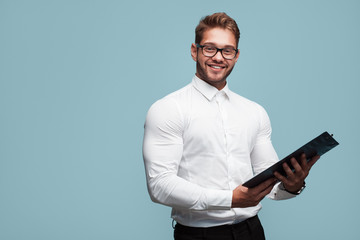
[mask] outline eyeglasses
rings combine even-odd
[[[226,59],[230,60],[235,58],[237,53],[238,53],[238,49],[230,48],[232,47],[222,48],[223,49],[210,45],[204,45],[196,44],[197,48],[201,48],[202,50],[203,55],[207,57],[212,57],[216,55],[218,51],[220,51],[224,59]]]

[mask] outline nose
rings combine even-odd
[[[224,59],[222,55],[222,54],[221,50],[218,50],[216,54],[213,56],[213,60],[218,61],[223,61]]]

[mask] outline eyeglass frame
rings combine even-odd
[[[235,50],[235,54],[233,58],[226,58],[223,54],[223,50],[228,48],[218,48],[214,46],[211,46],[217,49],[216,50],[215,54],[211,56],[207,56],[203,53],[203,48],[207,45],[201,45],[197,43],[196,42],[196,47],[199,48],[201,48],[202,50],[202,54],[206,57],[213,57],[220,51],[221,54],[224,59],[231,60],[235,58],[238,53],[239,50],[234,48],[232,49]]]

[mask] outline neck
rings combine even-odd
[[[197,73],[195,75],[200,79],[203,81],[216,88],[220,91],[221,90],[225,87],[227,82],[226,83],[226,79],[224,79],[217,81],[210,81],[203,78]]]

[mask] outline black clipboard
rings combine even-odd
[[[276,163],[262,172],[258,174],[243,184],[244,187],[252,188],[256,186],[270,178],[274,177],[274,172],[276,171],[283,175],[286,175],[285,171],[284,171],[282,166],[285,161],[294,172],[294,170],[290,162],[290,158],[294,157],[298,159],[302,153],[305,153],[307,157],[307,162],[313,157],[317,155],[321,156],[338,145],[340,144],[327,132],[325,132],[320,135],[307,143],[280,161]]]

